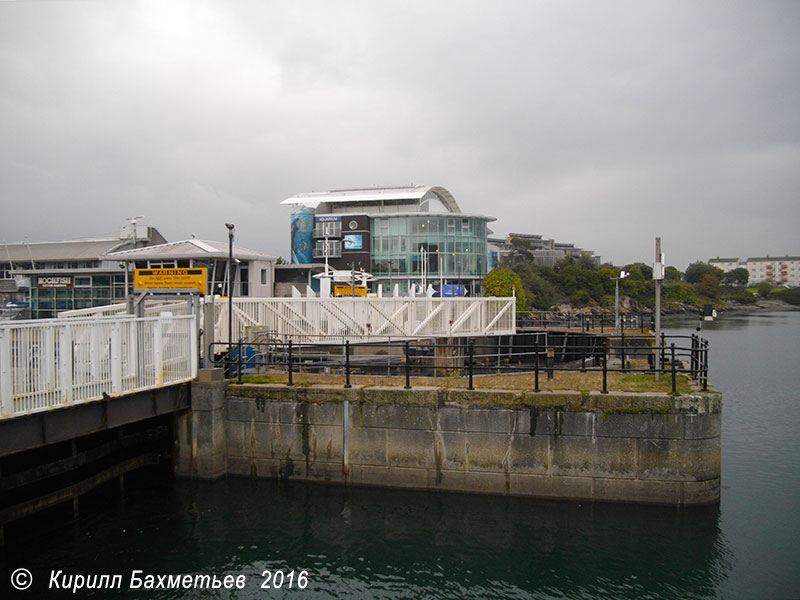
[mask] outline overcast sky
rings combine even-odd
[[[535,233],[590,249],[616,264],[653,260],[655,236],[661,235],[668,263],[684,269],[689,262],[713,256],[800,255],[800,2],[750,1],[423,1],[122,1],[0,1],[0,241],[63,239],[115,234],[128,216],[141,215],[171,241],[191,237],[226,240],[225,221],[236,224],[236,243],[268,254],[289,257],[289,209],[278,204],[293,194],[347,187],[420,183],[447,187],[464,211],[495,216],[490,226],[499,237],[512,232]]]

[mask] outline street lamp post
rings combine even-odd
[[[233,275],[232,271],[233,265],[233,250],[234,228],[234,224],[226,223],[225,225],[228,230],[229,244],[229,250],[227,270],[228,272],[228,295],[229,299],[228,306],[228,336],[229,340],[228,349],[228,360],[230,361],[232,357],[232,316],[233,294]]]

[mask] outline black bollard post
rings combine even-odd
[[[240,338],[237,345],[237,383],[242,385],[242,341]]]
[[[547,348],[546,352],[546,356],[547,376],[548,380],[552,380],[554,376],[554,368],[553,370],[554,362],[554,348]]]
[[[474,343],[474,339],[470,339],[468,345],[468,368],[469,384],[468,389],[473,391],[473,365]]]
[[[406,341],[404,346],[405,360],[405,389],[411,389],[410,380],[410,354],[409,343],[410,342]]]
[[[288,385],[291,386],[293,385],[293,358],[292,353],[293,347],[291,338],[289,339],[288,346]]]
[[[675,352],[675,346],[674,341],[671,345],[671,366],[672,388],[672,395],[676,394],[676,375]]]
[[[539,368],[540,364],[539,351],[539,347],[538,343],[534,345],[535,361],[535,379],[534,392],[540,392],[539,385]]]
[[[607,340],[603,345],[603,378],[602,393],[608,393],[607,384],[607,369],[608,347]]]

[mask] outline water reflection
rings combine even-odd
[[[718,507],[686,509],[533,501],[524,499],[368,489],[355,489],[234,479],[212,484],[161,482],[161,489],[132,493],[123,507],[81,524],[79,532],[50,549],[34,551],[34,545],[19,548],[30,569],[55,564],[64,569],[116,573],[139,569],[152,573],[221,572],[248,574],[249,587],[236,597],[264,597],[258,586],[263,569],[308,569],[311,583],[300,597],[347,597],[592,598],[602,597],[701,598],[716,596],[732,560],[720,531]],[[193,597],[186,592],[171,591],[162,598]]]

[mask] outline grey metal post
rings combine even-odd
[[[232,328],[233,289],[233,249],[234,225],[226,222],[229,238],[229,252],[227,269],[228,271],[228,295],[229,299],[228,306],[228,359],[231,356],[233,335]]]
[[[202,303],[203,311],[203,360],[204,368],[213,368],[213,343],[215,342],[214,301],[213,294],[204,298]]]
[[[660,339],[661,333],[661,279],[655,279],[655,307],[654,311],[655,323],[655,329],[654,334],[656,342]],[[661,237],[656,237],[655,244],[655,261],[657,265],[661,260]],[[655,371],[655,381],[660,381],[660,368]]]

